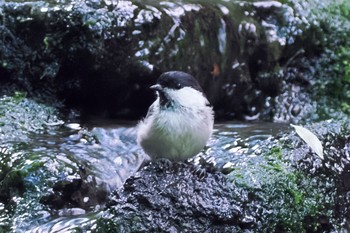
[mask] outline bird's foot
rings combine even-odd
[[[207,172],[206,169],[194,164],[193,163],[191,167],[190,170],[191,168],[191,173],[196,176],[201,180],[202,180],[207,176]]]
[[[213,173],[217,171],[217,169],[214,165],[213,163],[209,162],[202,157],[200,157],[198,161],[197,159],[198,164],[195,164],[191,163],[191,170],[192,174],[196,175],[196,176],[202,180],[203,179],[207,176],[207,173]]]
[[[173,166],[173,162],[171,160],[164,158],[162,158],[156,161],[157,166],[157,170],[160,171],[166,171],[170,170]]]

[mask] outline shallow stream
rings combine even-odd
[[[27,153],[24,163],[44,163],[43,167],[35,171],[30,172],[26,179],[26,186],[34,189],[27,192],[26,197],[20,197],[16,200],[17,206],[14,215],[14,220],[12,228],[13,232],[72,232],[78,229],[88,232],[93,230],[97,219],[103,211],[105,197],[113,190],[121,186],[126,179],[137,171],[144,158],[142,150],[136,145],[135,138],[136,131],[134,122],[118,124],[108,122],[89,123],[87,128],[83,128],[78,124],[67,124],[47,134],[39,135],[34,134],[30,136],[30,142],[23,144],[9,143],[7,147],[14,147],[19,157]],[[242,161],[243,157],[258,156],[260,145],[266,140],[290,129],[287,124],[267,123],[254,123],[226,122],[215,125],[214,133],[207,147],[200,156],[220,167],[235,166],[237,160]],[[61,178],[64,181],[78,179],[76,169],[84,170],[86,187],[97,191],[93,195],[90,190],[85,193],[81,192],[73,204],[62,203],[62,208],[54,210],[42,204],[42,196],[48,195],[41,192],[52,192],[52,183],[58,184]]]

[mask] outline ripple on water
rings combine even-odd
[[[15,198],[17,207],[12,214],[12,226],[13,232],[68,232],[72,229],[83,229],[85,225],[93,226],[96,216],[95,212],[103,206],[108,193],[122,185],[124,181],[136,171],[142,162],[144,154],[136,144],[135,137],[135,129],[128,127],[119,127],[114,129],[96,128],[90,131],[86,129],[61,127],[52,132],[45,134],[31,134],[29,142],[11,142],[2,144],[0,161],[6,163],[9,168],[15,171],[20,171],[19,175],[24,177],[25,195]]]
[[[27,224],[19,224],[15,228],[20,231],[24,230],[28,232],[67,232],[77,229],[83,229],[86,233],[93,229],[100,210],[104,203],[98,202],[98,197],[88,196],[100,189],[104,189],[106,194],[121,186],[126,179],[137,171],[144,158],[143,152],[136,144],[136,129],[132,127],[119,126],[114,128],[106,127],[95,127],[91,131],[77,125],[73,127],[62,127],[55,131],[48,134],[31,135],[31,143],[17,148],[19,154],[16,158],[20,160],[20,154],[33,154],[23,160],[25,165],[30,166],[35,161],[39,160],[44,164],[47,174],[39,169],[33,173],[29,172],[26,180],[31,183],[40,194],[26,200],[37,204],[36,208],[32,208],[33,214],[30,214],[30,209],[23,208],[23,213],[19,212],[15,216],[14,223],[27,222]],[[258,152],[261,142],[287,127],[284,125],[274,124],[268,125],[260,124],[226,123],[215,125],[214,133],[205,150],[199,155],[221,167],[234,166],[238,164],[247,163],[249,156],[255,156]],[[84,170],[83,180],[92,191],[81,192],[73,198],[81,198],[80,202],[75,199],[76,203],[81,203],[82,206],[64,206],[58,210],[52,209],[47,213],[48,206],[40,204],[40,198],[50,192],[57,196],[57,192],[64,192],[65,182],[79,180]],[[26,210],[27,215],[23,216]]]
[[[78,229],[82,231],[87,233],[92,232],[96,229],[96,225],[95,224],[97,219],[100,214],[100,212],[96,212],[98,213],[93,213],[82,215],[78,215],[66,217],[59,217],[47,223],[41,225],[27,232],[34,233],[38,233],[59,232],[74,232]]]

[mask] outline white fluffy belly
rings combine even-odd
[[[152,159],[165,158],[178,161],[187,159],[192,157],[202,150],[210,136],[212,131],[213,121],[212,116],[204,116],[199,113],[195,115],[184,112],[179,112],[165,111],[156,118],[152,116],[139,124],[138,136],[137,140],[144,150]]]

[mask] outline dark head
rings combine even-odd
[[[185,87],[189,87],[201,93],[205,96],[201,87],[196,79],[191,75],[187,73],[180,71],[171,71],[163,73],[159,78],[158,77],[157,84],[150,87],[158,92],[161,106],[167,108],[172,106],[174,100],[170,94],[169,93],[171,90],[176,91],[174,90],[179,90]]]
[[[157,85],[152,86],[152,88],[158,90],[156,87],[162,88],[162,89],[166,88],[178,90],[184,87],[190,87],[198,91],[203,92],[203,91],[197,80],[191,75],[187,73],[180,71],[170,71],[164,73],[159,77],[157,81]]]

